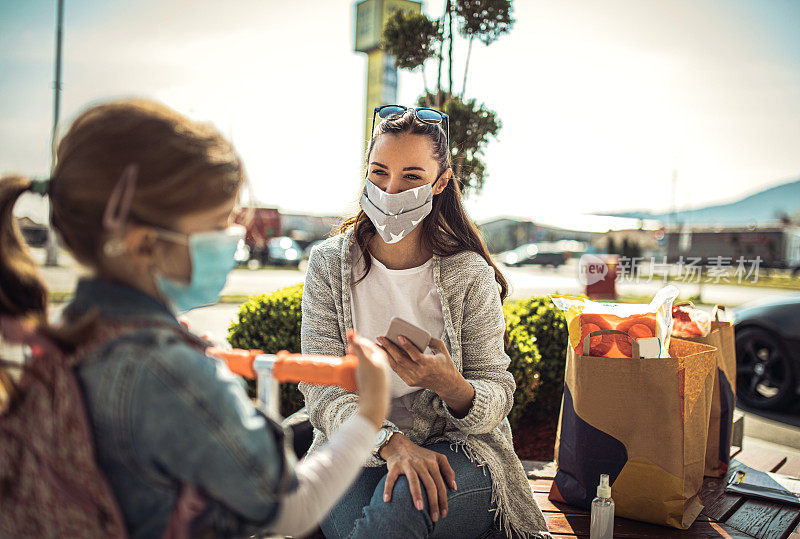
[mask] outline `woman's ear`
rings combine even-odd
[[[452,168],[448,168],[441,176],[434,187],[433,194],[436,195],[440,194],[446,187],[452,177],[453,173]]]
[[[152,261],[155,256],[158,236],[155,230],[149,227],[133,225],[129,225],[124,236],[124,251],[126,256],[138,265],[148,267],[152,265]]]

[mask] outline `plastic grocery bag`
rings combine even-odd
[[[686,338],[707,337],[711,330],[711,315],[705,311],[695,308],[692,302],[683,302],[672,307],[673,325],[671,335],[680,338]]]
[[[617,330],[628,334],[632,339],[623,338],[622,334],[609,333],[594,335],[590,338],[590,349],[588,355],[595,357],[633,357],[632,353],[631,340],[650,337],[657,337],[661,343],[662,357],[668,357],[669,344],[672,327],[672,305],[679,292],[675,286],[669,285],[659,290],[649,304],[631,304],[596,302],[579,296],[561,295],[550,295],[551,299],[558,308],[565,312],[569,334],[569,345],[577,355],[582,355],[583,340],[591,333],[601,330]]]

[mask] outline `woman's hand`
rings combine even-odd
[[[439,395],[457,416],[462,417],[470,410],[475,393],[474,387],[468,383],[457,369],[444,343],[439,339],[431,338],[429,345],[434,354],[425,354],[419,351],[416,346],[403,336],[398,336],[402,349],[385,337],[378,337],[379,342],[387,352],[389,365],[407,385],[414,387],[421,387],[432,391]]]
[[[460,376],[444,344],[438,339],[431,339],[429,346],[436,354],[424,354],[412,343],[403,336],[398,336],[402,349],[385,337],[377,337],[379,342],[387,352],[389,365],[409,386],[420,387],[439,393],[439,390],[452,384],[455,379]]]
[[[447,514],[447,488],[445,484],[449,485],[453,490],[457,490],[455,474],[444,455],[421,447],[415,444],[400,432],[394,434],[387,445],[381,449],[381,457],[387,461],[388,472],[385,483],[384,496],[384,502],[390,502],[394,485],[399,475],[405,475],[408,481],[411,494],[417,509],[421,511],[424,507],[421,489],[421,483],[425,487],[429,504],[429,510],[431,517],[434,522],[438,521],[440,514],[443,519]]]
[[[381,427],[387,415],[389,407],[389,370],[387,362],[387,354],[372,342],[359,335],[352,330],[347,333],[348,352],[353,354],[359,359],[356,371],[359,399],[359,413],[373,423],[377,429]]]

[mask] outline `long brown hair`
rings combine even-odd
[[[136,187],[130,208],[129,221],[173,229],[178,219],[208,209],[217,207],[236,197],[244,178],[242,166],[232,146],[210,125],[193,121],[157,102],[141,99],[111,101],[90,107],[76,118],[58,146],[57,161],[50,180],[49,192],[51,223],[76,260],[96,270],[102,262],[102,251],[109,235],[103,226],[103,215],[110,196],[124,170],[132,163],[138,168]],[[0,178],[0,315],[32,317],[47,330],[47,292],[37,267],[25,245],[13,214],[13,208],[20,195],[31,188],[31,179],[16,175]],[[62,343],[75,340],[64,331]]]
[[[504,301],[508,293],[508,283],[492,259],[480,232],[467,215],[463,207],[459,180],[452,177],[443,191],[433,197],[432,209],[421,225],[421,240],[424,246],[440,257],[446,257],[466,251],[472,251],[480,255],[493,268],[498,285],[501,301]],[[431,141],[433,156],[438,164],[438,178],[451,166],[451,156],[445,131],[438,125],[421,122],[410,111],[396,119],[385,119],[376,126],[366,154],[367,162],[378,136],[407,134],[424,135]],[[360,279],[364,278],[371,268],[371,258],[368,248],[369,243],[376,233],[374,225],[361,209],[358,214],[344,221],[339,228],[340,233],[353,228],[355,238],[364,259],[366,271]]]

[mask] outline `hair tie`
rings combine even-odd
[[[49,178],[42,180],[33,180],[27,190],[34,193],[44,196],[49,194],[50,183],[50,179]]]

